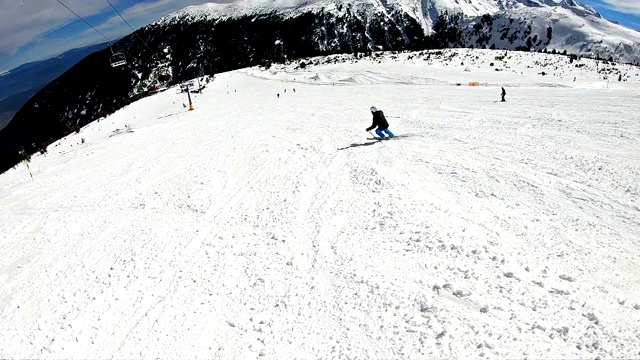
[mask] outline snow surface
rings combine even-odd
[[[378,58],[355,61],[346,57],[309,59],[304,70],[293,64],[268,69],[250,68],[217,75],[203,94],[193,94],[195,111],[185,110],[186,97],[174,88],[139,101],[51,145],[46,155],[34,155],[28,169],[23,163],[0,176],[0,334],[0,358],[372,358],[640,358],[640,136],[638,68],[582,60],[579,69],[560,56],[451,49],[443,52],[376,54]],[[399,139],[381,142],[367,140],[371,104],[383,110]],[[604,72],[622,71],[627,82],[604,80]],[[507,103],[498,102],[501,85],[507,89]]]

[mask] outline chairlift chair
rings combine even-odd
[[[123,53],[113,53],[110,60],[111,66],[115,68],[118,67],[122,66],[126,64],[126,59]]]

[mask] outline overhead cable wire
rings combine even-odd
[[[108,41],[110,47],[113,54],[113,49],[111,48],[113,43],[113,41],[111,40],[101,32],[93,26],[82,17],[75,12],[69,7],[63,3],[62,4],[61,0],[55,0],[68,10],[94,30]],[[132,58],[137,59],[136,57],[130,55],[126,50],[122,50],[126,55]]]
[[[109,42],[110,45],[112,42],[111,40],[93,26],[89,23],[83,18],[66,5],[59,0],[55,0],[59,3],[80,19],[97,32]]]
[[[155,51],[151,49],[147,43],[141,38],[129,23],[123,16],[115,7],[109,0],[106,0],[107,2],[120,17],[129,27],[131,29],[132,33],[136,35],[142,42],[152,53],[153,54],[155,54]]]

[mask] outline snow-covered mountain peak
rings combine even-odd
[[[209,3],[187,7],[171,14],[159,21],[162,22],[177,18],[189,18],[193,19],[214,18],[231,18],[256,13],[265,13],[274,12],[282,14],[304,11],[343,9],[343,7],[351,7],[381,9],[390,9],[394,8],[410,13],[419,13],[428,14],[435,10],[439,12],[460,13],[469,16],[477,16],[526,7],[560,7],[569,9],[582,16],[594,16],[601,17],[592,7],[581,4],[574,0],[388,0],[384,1],[380,0],[239,0],[229,4]]]
[[[239,0],[232,3],[223,4],[217,3],[208,3],[190,6],[170,14],[158,21],[157,24],[170,23],[178,19],[202,20],[213,19],[225,19],[254,14],[262,14],[274,12],[281,14],[295,13],[301,10],[310,11],[317,9],[328,9],[335,8],[337,4],[357,1],[343,0],[336,1],[332,0]]]
[[[353,32],[353,21],[360,22],[361,37],[368,39],[371,49],[394,49],[388,43],[381,47],[373,38],[372,27],[379,26],[385,33],[393,26],[403,39],[409,45],[411,38],[429,36],[436,32],[435,26],[442,15],[460,15],[448,27],[457,27],[464,34],[463,38],[451,39],[449,35],[445,35],[447,43],[440,45],[453,47],[466,46],[526,50],[565,51],[584,56],[605,58],[636,63],[640,60],[640,36],[637,32],[605,19],[591,7],[574,0],[240,0],[227,4],[210,3],[186,8],[160,19],[155,25],[161,25],[200,21],[218,21],[238,18],[249,15],[276,14],[285,21],[310,13],[322,17],[322,23],[335,22],[334,32]],[[325,36],[324,51],[331,51],[331,44]],[[412,28],[413,36],[406,34],[406,28]],[[415,28],[421,29],[421,34],[416,35]],[[348,28],[341,28],[345,23],[350,24]],[[494,21],[500,24],[499,28],[493,25]],[[324,33],[326,29],[317,31]]]

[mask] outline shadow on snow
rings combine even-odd
[[[373,145],[381,141],[377,140],[373,140],[375,141],[371,141],[363,143],[354,143],[349,146],[343,148],[339,148],[336,150],[345,150],[351,148]]]

